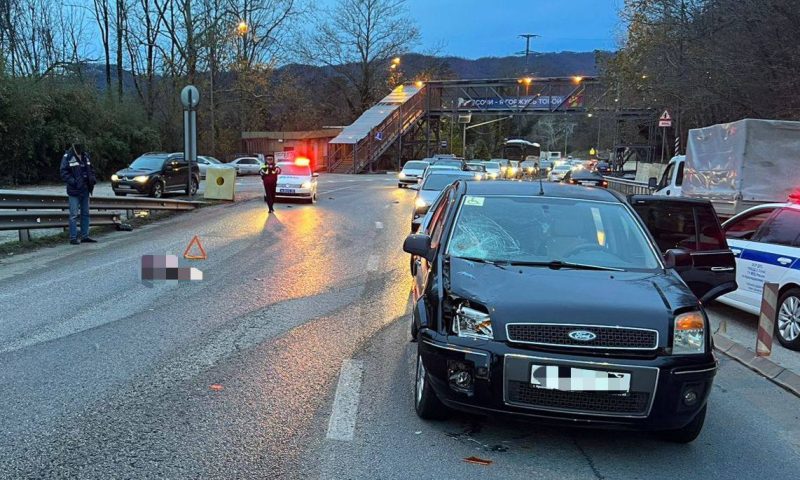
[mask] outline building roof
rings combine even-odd
[[[258,132],[242,132],[242,139],[260,139],[283,140],[299,140],[332,138],[337,136],[341,130],[337,128],[324,129],[307,131],[290,131],[282,132],[278,131]]]
[[[396,87],[393,91],[374,106],[366,111],[352,124],[344,128],[340,134],[333,139],[330,143],[337,144],[355,144],[364,138],[367,137],[372,129],[382,123],[391,113],[421,90],[414,85],[407,84]]]

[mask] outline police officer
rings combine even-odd
[[[271,155],[266,156],[267,163],[262,166],[260,172],[265,192],[265,200],[268,204],[270,214],[274,212],[274,208],[273,207],[276,196],[276,192],[278,176],[281,174],[281,169],[275,165],[275,158]]]
[[[93,190],[96,183],[96,179],[89,155],[81,143],[73,143],[63,156],[60,165],[60,176],[65,183],[69,201],[69,228],[70,244],[77,245],[82,242],[94,243],[97,241],[89,237],[90,218],[89,213],[89,197]],[[78,237],[77,224],[80,215],[80,238]]]

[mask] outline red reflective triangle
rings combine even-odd
[[[195,235],[190,242],[183,254],[184,258],[192,260],[203,260],[207,259],[207,254],[202,245],[198,236]],[[194,245],[199,249],[200,253],[199,255],[190,253]]]

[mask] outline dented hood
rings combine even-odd
[[[555,270],[545,267],[526,267],[506,266],[502,268],[452,257],[450,264],[450,295],[484,305],[489,311],[497,338],[505,340],[505,323],[566,323],[658,329],[662,345],[667,338],[674,311],[686,307],[697,306],[697,301],[679,277],[671,272],[648,273],[597,271],[563,269]]]

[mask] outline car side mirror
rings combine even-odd
[[[654,190],[657,188],[658,180],[656,177],[650,177],[648,180],[648,188],[652,190]]]
[[[664,254],[664,259],[666,268],[673,269],[677,272],[684,272],[693,268],[693,260],[691,255],[687,250],[681,249],[669,249]]]
[[[315,178],[319,177],[319,173],[312,173],[312,177]]]
[[[424,234],[411,234],[406,237],[403,246],[403,250],[408,254],[420,256],[429,261],[433,261],[436,252],[431,247],[431,237]]]

